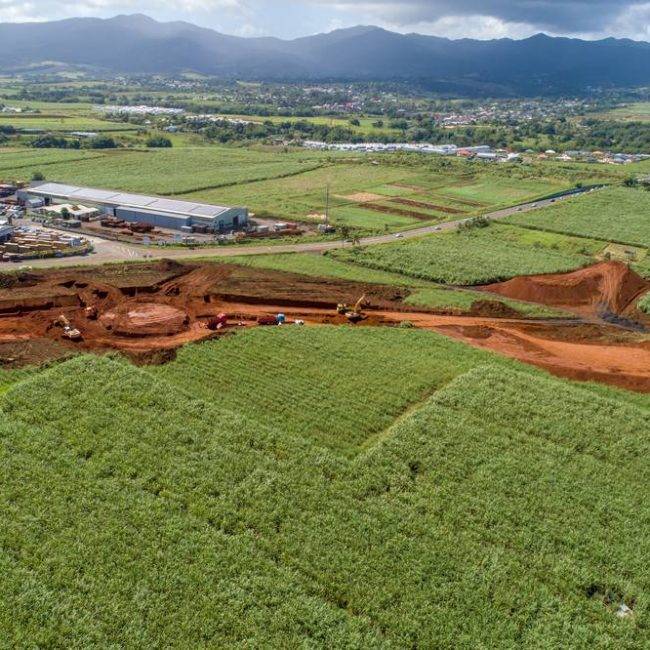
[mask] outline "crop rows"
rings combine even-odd
[[[205,345],[188,346],[179,351],[176,361],[151,371],[160,377],[199,398],[232,410],[241,410],[256,420],[348,453],[353,453],[369,438],[386,429],[407,406],[423,399],[431,392],[488,355],[425,332],[377,330],[371,337],[363,329],[324,327],[316,329],[255,330],[244,337],[232,337]]]
[[[554,205],[539,211],[518,214],[508,219],[512,223],[585,237],[591,237],[607,241],[650,247],[650,193],[635,189],[619,188],[601,190]]]
[[[343,249],[331,253],[335,258],[374,269],[382,270],[446,284],[475,285],[499,281],[518,275],[565,272],[584,266],[593,260],[592,253],[594,249],[588,241],[584,246],[575,246],[573,242],[556,237],[557,241],[546,241],[544,237],[536,241],[530,241],[526,233],[507,226],[492,225],[488,228],[472,230],[468,232],[434,235],[415,240],[407,240],[390,244],[352,249]]]
[[[7,396],[0,436],[0,564],[0,632],[8,645],[93,646],[117,645],[314,647],[591,647],[598,646],[641,647],[648,623],[647,536],[639,535],[639,522],[648,518],[646,409],[632,406],[609,390],[605,396],[502,361],[481,365],[492,356],[475,355],[472,369],[455,379],[348,460],[281,428],[274,429],[193,397],[196,388],[211,383],[202,366],[183,365],[183,388],[123,363],[99,358],[80,358],[51,369],[20,385]],[[411,346],[421,354],[427,333],[339,329],[338,344],[350,337],[360,359],[368,352],[361,336],[397,359]],[[241,335],[252,352],[273,350],[272,337],[295,339],[298,357],[312,331],[316,350],[325,342],[320,330],[286,329]],[[461,344],[438,350],[438,366],[456,365]],[[336,354],[320,358],[325,377],[346,360]],[[634,606],[634,621],[621,621],[614,613],[620,601]],[[280,341],[276,363],[285,363],[291,346]],[[355,406],[357,426],[363,426],[364,409]],[[325,384],[325,396],[333,402],[339,395]],[[247,413],[250,407],[245,392],[238,408]],[[248,376],[252,381],[261,369],[252,365]],[[375,373],[389,384],[382,364]],[[233,377],[221,377],[226,392]],[[429,380],[443,379],[435,368]],[[291,386],[299,399],[301,385]]]

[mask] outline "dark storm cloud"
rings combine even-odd
[[[552,31],[569,33],[584,32],[597,32],[608,26],[633,5],[642,5],[644,0],[363,0],[359,3],[341,0],[329,4],[345,5],[349,7],[363,6],[369,14],[375,9],[378,15],[384,15],[398,24],[415,24],[421,22],[432,22],[448,16],[480,15],[494,17],[507,22],[524,23]]]

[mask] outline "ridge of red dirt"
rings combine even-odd
[[[621,315],[635,299],[650,288],[650,282],[645,280],[622,262],[608,261],[569,273],[516,277],[508,281],[484,286],[483,290],[513,299],[543,304],[548,306],[571,310],[584,314],[596,315],[604,311]]]

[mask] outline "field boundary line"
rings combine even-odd
[[[306,169],[294,172],[290,172],[278,175],[250,179],[239,181],[235,181],[181,191],[167,194],[161,192],[160,196],[183,196],[197,192],[198,192],[250,184],[260,182],[275,180],[297,176],[329,166],[326,164],[322,164]]]
[[[77,162],[83,162],[91,160],[95,160],[103,158],[105,154],[98,154],[82,158],[73,158],[66,160],[62,160],[39,163],[34,163],[19,165],[14,165],[7,169],[0,167],[0,172],[10,171],[16,169],[23,169],[33,167],[40,167]],[[1,160],[1,153],[0,155],[0,162]]]
[[[466,373],[460,373],[446,382],[432,390],[427,392],[424,397],[408,405],[393,421],[388,427],[370,436],[360,445],[357,453],[352,458],[352,462],[358,460],[368,453],[374,450],[384,441],[390,439],[393,435],[396,428],[426,406],[440,391],[445,389],[451,384]]]
[[[521,228],[528,230],[543,232],[577,238],[596,241],[604,243],[628,246],[650,250],[649,246],[638,242],[634,243],[633,242],[613,239],[609,239],[598,236],[594,236],[582,234],[539,226],[535,226],[528,224],[523,224],[501,221],[502,225]]]

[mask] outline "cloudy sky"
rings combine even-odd
[[[505,37],[522,38],[541,31],[549,34],[597,38],[609,36],[624,37],[650,41],[650,1],[626,0],[60,0],[0,0],[0,22],[16,22],[57,19],[75,16],[95,16],[106,17],[122,13],[145,13],[159,20],[186,20],[228,33],[240,35],[269,35],[291,38],[358,24],[371,24],[402,32],[415,32],[452,37],[492,38]]]

